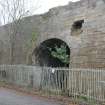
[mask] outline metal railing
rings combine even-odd
[[[38,90],[41,90],[49,94],[60,95],[65,95],[77,100],[88,101],[92,100],[92,102],[96,101],[97,102],[104,102],[105,100],[105,70],[99,69],[80,69],[74,68],[70,69],[62,68],[55,68],[39,67],[33,66],[15,65],[1,65],[0,68],[0,81],[20,86],[29,87],[34,88]]]

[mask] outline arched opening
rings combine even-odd
[[[43,71],[41,77],[42,75],[42,82],[41,87],[45,87],[46,89],[46,84],[52,89],[57,89],[57,88],[62,92],[60,93],[66,94],[68,90],[67,91],[68,82],[69,72],[64,70],[55,70],[54,68],[58,67],[67,67],[65,68],[69,67],[70,63],[70,49],[68,45],[63,41],[59,39],[55,38],[51,38],[53,39],[49,39],[44,41],[34,50],[33,55],[34,55],[33,60],[35,59],[35,63],[33,64],[38,64],[38,66],[55,67],[53,68],[47,68],[43,68]],[[49,82],[46,81],[50,80],[49,81]],[[48,83],[50,84],[47,84]]]
[[[67,44],[63,41],[59,39],[53,38],[51,39],[45,40],[45,41],[41,43],[39,47],[36,48],[34,52],[36,57],[37,63],[38,61],[39,66],[55,67],[69,67],[70,57],[70,49]]]

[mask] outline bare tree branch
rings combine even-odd
[[[10,58],[11,60],[10,61],[12,65],[14,62],[14,49],[16,38],[16,36],[19,30],[19,27],[21,23],[21,19],[27,15],[27,10],[26,12],[25,7],[24,0],[4,0],[6,1],[1,1],[0,4],[1,8],[1,12],[2,16],[3,24],[5,24],[9,23],[9,28],[8,26],[7,32],[9,36],[10,40]]]

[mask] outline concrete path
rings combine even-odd
[[[43,98],[39,98],[36,96],[32,96],[24,94],[22,94],[18,92],[8,89],[2,88],[0,88],[0,105],[65,105],[58,102],[55,102],[51,100],[48,100]]]

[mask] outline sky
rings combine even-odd
[[[57,6],[67,5],[70,1],[75,2],[80,0],[28,0],[28,5],[27,5],[27,9],[31,10],[33,14],[41,14],[47,12],[49,9]],[[27,1],[26,4],[27,4]],[[30,2],[30,1],[32,1]],[[30,4],[30,3],[32,3]],[[31,6],[31,7],[30,7]]]

